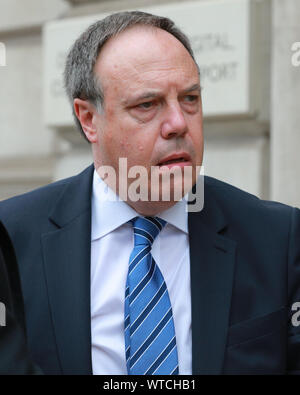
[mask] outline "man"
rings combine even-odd
[[[39,374],[39,369],[34,367],[29,357],[25,336],[25,332],[23,303],[21,288],[19,280],[17,264],[12,245],[5,229],[0,221],[0,351],[0,374]]]
[[[170,20],[139,12],[124,12],[109,16],[89,27],[74,44],[68,56],[65,71],[66,88],[74,110],[77,124],[93,149],[94,164],[79,175],[4,202],[0,206],[0,217],[5,223],[16,248],[23,288],[30,349],[35,360],[47,374],[281,374],[300,372],[300,330],[295,319],[295,305],[300,299],[300,210],[277,203],[264,201],[217,180],[205,176],[205,199],[203,211],[188,213],[185,200],[176,200],[175,195],[182,186],[181,197],[185,196],[188,189],[180,177],[188,167],[192,169],[188,181],[195,185],[203,153],[202,117],[199,74],[188,39]],[[133,191],[137,177],[128,174],[136,165],[145,177],[137,189],[149,199],[137,198]],[[168,185],[163,178],[166,171],[175,169],[180,170]],[[158,183],[150,182],[152,167],[157,171]],[[169,186],[170,198],[165,200],[161,191]],[[122,199],[107,199],[107,192]],[[120,159],[126,160],[128,173],[124,169]],[[158,199],[151,198],[158,188]]]

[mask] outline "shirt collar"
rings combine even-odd
[[[129,221],[133,218],[139,215],[137,212],[124,201],[119,198],[115,193],[101,178],[95,169],[93,179],[92,206],[92,226],[91,237],[92,241],[100,238],[111,232],[120,226]],[[170,208],[156,215],[163,219],[183,232],[188,233],[188,219],[186,207],[187,203],[185,199],[183,198]]]

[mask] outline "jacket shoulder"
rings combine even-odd
[[[49,208],[52,203],[58,198],[64,189],[76,176],[73,176],[41,187],[29,192],[4,200],[0,202],[0,219],[6,218],[8,215],[11,216],[26,214],[26,212],[30,211],[31,216],[33,211],[38,211]]]
[[[6,227],[11,238],[17,235],[25,236],[29,230],[31,235],[33,231],[40,232],[49,230],[49,217],[61,199],[65,196],[63,209],[67,211],[70,207],[74,207],[74,201],[78,204],[78,200],[86,197],[87,187],[92,179],[94,168],[93,164],[80,173],[74,176],[57,181],[24,194],[13,197],[4,201],[0,202],[0,219]]]
[[[252,194],[227,183],[211,177],[206,176],[204,181],[206,196],[213,195],[214,198],[226,213],[232,217],[237,217],[242,220],[254,218],[261,222],[269,220],[272,224],[278,221],[289,222],[292,212],[294,208],[288,205],[275,201],[261,199],[258,197]]]

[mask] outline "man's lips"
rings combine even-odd
[[[191,160],[190,155],[184,152],[179,152],[181,153],[170,154],[172,155],[167,156],[161,160],[160,161],[160,162],[156,165],[160,167],[165,166],[169,168],[173,167],[174,166],[185,167],[183,166],[191,165]]]

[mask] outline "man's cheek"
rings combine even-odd
[[[132,145],[126,138],[120,140],[120,149],[121,153],[124,153],[124,157],[126,157],[127,158],[129,154],[132,149]]]

